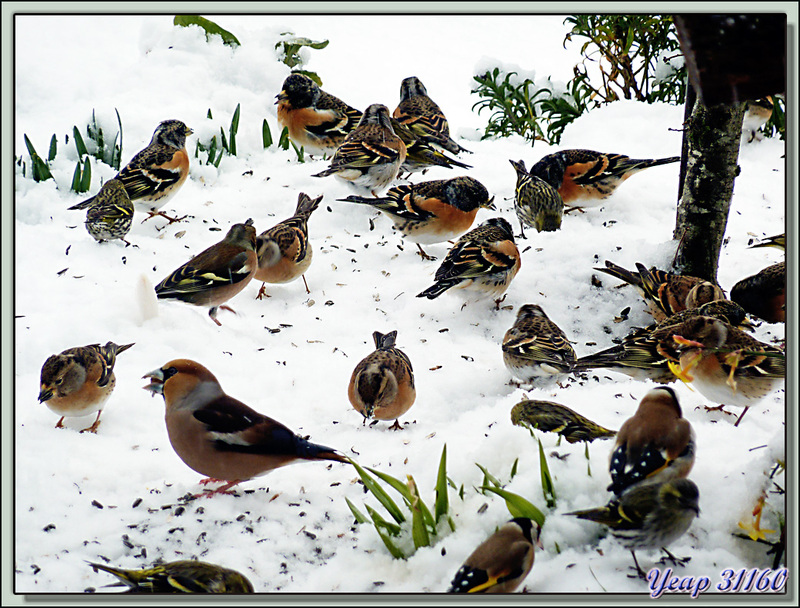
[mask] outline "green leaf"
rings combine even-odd
[[[353,462],[355,468],[365,486],[387,510],[392,517],[398,524],[404,522],[405,518],[401,510],[397,505],[371,476],[361,467],[357,463]]]
[[[408,475],[408,485],[412,498],[410,507],[412,512],[412,537],[415,548],[425,547],[430,546],[431,542],[430,536],[420,506],[422,502],[419,492],[413,477]]]
[[[71,189],[77,193],[81,193],[81,163],[82,162],[78,161],[75,168],[71,185]]]
[[[510,474],[510,479],[512,479],[516,476],[518,468],[519,458],[518,458],[514,460]]]
[[[541,440],[538,440],[540,460],[540,469],[542,488],[544,497],[549,508],[554,508],[556,504],[556,494],[552,478],[549,469]]]
[[[238,132],[239,121],[240,117],[240,105],[238,103],[233,115],[230,128],[230,143],[231,155],[236,155],[236,136]]]
[[[366,509],[374,524],[384,530],[392,536],[399,536],[402,528],[398,525],[388,521],[381,516],[377,511],[368,505],[365,505]]]
[[[207,118],[209,119],[213,119],[211,109],[209,108],[207,112]]]
[[[52,175],[46,163],[41,158],[35,150],[27,135],[24,134],[24,140],[30,156],[31,158],[31,170],[32,178],[37,182],[43,181],[52,178]]]
[[[394,559],[406,559],[406,557],[402,551],[398,548],[387,534],[377,525],[373,524],[379,536],[390,553]]]
[[[435,498],[434,511],[435,521],[438,523],[441,517],[448,514],[449,510],[449,498],[448,494],[446,468],[446,443],[441,454],[435,490]]]
[[[175,26],[187,27],[193,25],[201,27],[205,32],[207,42],[210,35],[219,35],[222,39],[224,44],[233,47],[240,46],[240,42],[233,34],[211,21],[198,15],[176,15],[173,22]]]
[[[273,142],[271,131],[268,123],[265,118],[262,123],[262,138],[263,148],[267,149],[272,146]]]
[[[347,497],[344,498],[347,504],[354,516],[356,521],[358,524],[371,523],[369,519],[359,511]]]
[[[120,115],[117,109],[115,107],[115,112],[118,120],[119,130],[119,135],[118,144],[115,144],[112,154],[112,167],[119,171],[121,164],[122,151],[123,141],[123,129]]]
[[[290,140],[291,145],[295,152],[299,163],[303,163],[305,162],[304,157],[304,147],[301,146],[300,148],[297,147],[294,142]]]
[[[485,479],[487,480],[497,487],[502,487],[500,481],[496,478],[484,467],[476,462],[476,465],[484,474]],[[482,485],[486,485],[485,483]]]
[[[367,470],[375,475],[394,489],[403,497],[405,504],[410,507],[413,499],[412,495],[407,484],[388,474],[368,467]],[[424,502],[420,504],[420,508],[425,519],[426,524],[435,530],[435,525],[433,517]]]
[[[534,520],[541,526],[545,523],[545,515],[536,507],[531,502],[519,495],[500,488],[488,486],[482,486],[481,490],[492,492],[504,498],[507,507],[512,517],[525,517]]]
[[[81,160],[84,156],[88,154],[84,141],[77,127],[73,126],[73,138],[75,141],[76,149]]]
[[[51,139],[48,156],[48,162],[52,162],[55,159],[57,151],[57,138],[54,133]]]
[[[285,150],[289,150],[289,141],[288,128],[284,127],[281,133],[279,140],[279,147]]]
[[[80,183],[80,188],[79,192],[88,192],[91,186],[91,166],[88,155],[84,160],[84,164],[83,171]]]

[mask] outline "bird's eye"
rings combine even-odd
[[[174,367],[171,367],[164,370],[164,380],[165,381],[176,374],[178,370]]]
[[[61,385],[63,382],[63,378],[58,378],[55,382],[56,385]]]

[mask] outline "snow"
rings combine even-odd
[[[29,161],[22,134],[44,155],[53,132],[60,138],[51,180],[36,184],[15,165],[15,382],[14,589],[16,593],[77,593],[113,582],[108,575],[92,572],[85,560],[138,569],[159,560],[200,559],[243,571],[259,592],[441,593],[473,548],[511,516],[499,495],[477,493],[483,476],[476,462],[546,512],[543,547],[522,589],[531,594],[629,592],[647,600],[647,584],[628,577],[630,555],[596,525],[563,514],[607,502],[609,441],[585,445],[560,443],[554,434],[540,433],[559,498],[550,511],[542,498],[537,444],[526,429],[511,425],[510,409],[523,398],[556,400],[608,428],[618,429],[654,384],[604,370],[547,390],[512,387],[499,346],[520,305],[537,302],[569,336],[579,357],[601,349],[650,320],[635,291],[592,269],[608,259],[629,269],[637,262],[666,269],[672,260],[678,164],[662,166],[633,177],[601,206],[565,216],[560,232],[538,234],[532,229],[519,241],[523,264],[500,310],[449,292],[432,301],[414,296],[431,283],[448,244],[425,247],[440,260],[424,262],[392,229],[390,220],[359,205],[337,202],[353,192],[336,178],[311,178],[329,165],[318,157],[299,164],[293,151],[260,145],[263,118],[278,138],[274,99],[290,69],[278,61],[274,44],[285,30],[331,45],[306,53],[306,68],[320,73],[324,89],[361,109],[376,101],[395,108],[402,78],[416,74],[448,117],[455,137],[474,154],[460,157],[494,196],[500,214],[519,227],[513,209],[515,174],[507,160],[524,159],[528,166],[557,149],[588,148],[646,158],[680,155],[683,107],[620,101],[583,116],[567,128],[559,147],[531,146],[519,137],[478,141],[488,116],[473,114],[472,75],[489,65],[520,66],[524,73],[566,81],[577,56],[577,43],[563,50],[564,27],[560,16],[448,16],[447,28],[434,16],[207,16],[238,36],[241,46],[233,50],[195,28],[175,28],[171,16],[26,16],[16,17],[15,155]],[[345,497],[363,511],[365,502],[381,510],[346,464],[297,464],[240,485],[239,496],[222,495],[183,504],[181,497],[200,491],[199,476],[181,462],[168,444],[161,401],[142,390],[142,374],[182,357],[198,360],[216,375],[227,392],[296,431],[403,480],[412,474],[427,504],[432,506],[439,456],[447,445],[447,474],[465,493],[449,492],[456,530],[404,561],[391,558],[372,526],[354,524]],[[691,477],[700,487],[701,516],[670,551],[693,559],[675,574],[720,580],[723,569],[769,568],[765,545],[734,538],[738,521],[748,518],[777,458],[785,461],[785,391],[780,389],[750,410],[738,429],[727,415],[705,412],[703,397],[680,382],[672,384],[697,435],[697,460]],[[189,179],[164,210],[191,218],[169,226],[161,219],[134,222],[127,249],[122,242],[97,244],[84,229],[82,212],[66,209],[86,197],[69,191],[77,154],[63,139],[76,126],[83,132],[93,112],[108,134],[116,131],[116,108],[124,124],[123,163],[146,145],[159,121],[178,117],[195,131],[188,141],[193,163]],[[147,290],[192,256],[220,239],[231,225],[253,217],[258,233],[293,214],[299,192],[325,197],[309,223],[314,260],[303,281],[268,287],[266,300],[255,300],[260,284],[255,281],[229,303],[238,314],[220,311],[221,328],[210,322],[205,308],[159,301],[156,316],[145,314]],[[774,137],[743,146],[718,278],[724,288],[783,258],[776,249],[746,249],[756,240],[785,231],[785,143]],[[116,361],[117,384],[96,435],[78,433],[91,419],[66,419],[66,429],[54,429],[56,417],[36,400],[40,369],[46,358],[68,347],[110,341],[136,344]],[[395,330],[415,369],[418,397],[397,433],[385,422],[366,427],[346,398],[347,383],[356,364],[373,349],[371,332]],[[218,170],[193,159],[196,142],[228,129],[236,104],[242,104],[237,157],[224,156]],[[782,497],[771,493],[761,527],[775,530]],[[784,326],[762,324],[754,335],[767,343],[784,338]],[[91,193],[116,171],[94,161]],[[436,168],[411,180],[448,178],[460,173]],[[648,570],[659,555],[641,551],[639,561]],[[475,225],[494,214],[481,209]],[[628,306],[628,320],[613,321]]]

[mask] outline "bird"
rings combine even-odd
[[[710,317],[700,316],[691,319],[676,329],[673,339],[678,345],[679,363],[670,366],[678,377],[685,382],[690,383],[706,398],[721,405],[717,409],[727,405],[745,408],[733,426],[738,426],[750,406],[755,405],[784,382],[786,374],[786,360],[784,351],[756,339],[722,320]]]
[[[377,197],[376,192],[384,189],[397,178],[400,167],[406,159],[406,146],[396,134],[391,124],[387,106],[380,104],[372,104],[367,108],[357,125],[345,138],[332,157],[329,168],[313,176],[322,177],[334,175],[356,186],[365,188]]]
[[[757,100],[749,100],[745,102],[745,111],[742,128],[742,135],[749,144],[755,140],[759,140],[764,137],[758,132],[770,119],[774,110],[774,101],[771,95]]]
[[[637,272],[627,270],[607,260],[604,267],[594,269],[620,279],[634,286],[646,302],[649,312],[656,322],[662,321],[671,315],[686,309],[695,308],[708,302],[725,298],[725,292],[718,286],[702,278],[677,274],[652,267],[648,270],[642,263],[636,263]]]
[[[540,539],[541,527],[536,521],[518,516],[502,525],[473,551],[456,573],[446,593],[510,593],[516,590],[528,575],[532,568],[535,557],[535,546],[542,548]]]
[[[750,314],[770,324],[779,323],[785,323],[786,317],[786,268],[785,261],[764,268],[754,275],[745,278],[737,282],[731,289],[729,298],[739,304]]]
[[[133,222],[134,208],[122,182],[117,179],[111,179],[104,184],[88,208],[85,223],[86,228],[89,233],[96,241],[101,242],[118,239],[124,242],[129,247],[130,243],[124,238],[130,230]]]
[[[118,345],[110,341],[103,346],[95,344],[70,348],[56,355],[49,356],[43,365],[40,376],[40,390],[38,398],[40,403],[45,403],[50,410],[61,416],[55,428],[64,428],[63,422],[65,417],[81,417],[97,413],[94,423],[80,432],[96,433],[99,426],[101,413],[116,384],[114,369],[117,355],[131,348],[135,344]]]
[[[450,288],[463,289],[486,296],[499,297],[505,292],[521,267],[521,256],[515,243],[512,229],[508,221],[501,217],[495,217],[487,220],[480,225],[460,237],[448,252],[435,274],[435,283],[416,296],[434,299]]]
[[[179,120],[165,120],[158,125],[148,145],[133,157],[130,162],[114,177],[122,182],[129,197],[135,206],[149,213],[147,220],[157,215],[169,220],[170,224],[186,218],[173,218],[158,210],[174,196],[188,178],[189,172],[189,157],[185,146],[186,138],[194,132]],[[91,205],[95,196],[69,208],[70,210],[83,209]]]
[[[348,397],[352,405],[364,418],[364,422],[370,418],[377,420],[395,420],[390,430],[402,430],[398,417],[406,413],[415,402],[416,392],[412,365],[407,355],[395,346],[397,330],[385,334],[375,331],[373,335],[375,350],[357,364],[351,376],[348,388]]]
[[[689,319],[698,316],[709,316],[720,319],[743,330],[751,330],[754,326],[747,318],[747,314],[741,306],[729,300],[715,300],[693,309],[688,309],[672,315],[659,323],[654,323],[642,328],[636,328],[618,343],[611,347],[577,359],[573,371],[577,373],[599,368],[610,369],[627,375],[638,380],[650,380],[659,384],[667,384],[675,381],[676,377],[669,366],[669,361],[678,362],[680,357],[673,339],[676,332],[680,332],[683,323]]]
[[[393,221],[395,229],[401,233],[403,237],[417,244],[421,257],[426,260],[436,260],[423,250],[421,245],[439,243],[456,238],[470,229],[480,208],[495,210],[493,201],[484,185],[474,178],[467,176],[460,176],[451,179],[433,180],[418,183],[395,186],[388,190],[383,197],[373,198],[351,195],[339,201],[368,205],[381,211]]]
[[[602,524],[608,527],[613,537],[632,554],[637,574],[642,580],[647,578],[636,558],[635,550],[656,549],[661,548],[674,563],[684,564],[689,558],[678,559],[665,548],[686,533],[699,513],[699,489],[693,481],[683,478],[679,478],[652,484],[638,485],[621,496],[613,498],[606,506],[567,513],[568,515]]]
[[[462,147],[450,137],[449,124],[440,107],[428,96],[426,88],[418,77],[412,76],[404,79],[401,84],[400,93],[400,101],[392,115],[398,122],[409,127],[419,139],[453,154],[469,151]]]
[[[331,448],[310,442],[296,434],[280,422],[258,412],[224,392],[217,379],[207,368],[195,361],[187,359],[176,359],[142,376],[150,381],[143,389],[163,396],[166,408],[165,419],[170,443],[181,460],[193,470],[207,477],[200,483],[226,482],[212,491],[204,490],[203,497],[226,492],[233,486],[283,466],[303,461],[332,461],[350,463],[349,459]]]
[[[394,131],[406,146],[407,156],[402,164],[400,173],[409,174],[420,171],[424,174],[430,168],[436,166],[449,169],[456,167],[464,169],[471,169],[471,166],[448,156],[424,139],[419,137],[412,128],[400,122],[394,118],[390,117],[390,122]]]
[[[338,98],[324,91],[309,76],[299,73],[292,73],[284,80],[281,91],[276,97],[278,124],[287,130],[289,139],[309,153],[321,155],[332,154],[342,143],[347,135],[355,128],[362,116],[362,112],[350,106]]]
[[[774,236],[767,237],[761,242],[750,246],[749,249],[755,248],[772,247],[780,249],[785,251],[786,247],[786,237],[785,232]]]
[[[258,258],[256,252],[256,234],[252,219],[248,219],[244,224],[234,224],[223,239],[194,257],[164,278],[155,288],[157,299],[174,299],[198,306],[209,306],[209,317],[220,327],[221,323],[217,318],[217,312],[220,307],[233,312],[225,303],[244,289],[255,275],[258,269]]]
[[[541,306],[534,304],[525,304],[519,308],[514,325],[505,333],[502,343],[503,360],[508,370],[522,382],[540,386],[569,373],[572,369],[576,359],[574,350],[564,332],[546,315]]]
[[[641,401],[635,414],[624,422],[617,434],[609,460],[609,470],[612,482],[607,489],[619,496],[637,485],[687,477],[694,464],[696,447],[694,430],[688,420],[683,417],[676,393],[672,388],[661,386],[649,391]]]
[[[522,238],[524,238],[524,225],[535,227],[538,232],[546,231],[551,232],[559,230],[561,226],[564,208],[564,203],[559,193],[552,186],[542,179],[528,172],[523,161],[516,161],[510,160],[511,165],[515,169],[517,177],[515,189],[515,209],[520,225]]]
[[[573,203],[581,202],[581,207],[591,206],[613,194],[620,184],[636,173],[648,168],[680,161],[680,157],[670,157],[658,159],[634,159],[622,154],[600,152],[582,149],[569,149],[546,155],[531,167],[530,173],[544,180],[559,192],[565,204],[573,207]]]
[[[294,215],[260,234],[256,238],[256,251],[258,259],[258,268],[253,278],[264,283],[278,284],[290,282],[303,275],[306,292],[310,293],[304,275],[312,261],[313,251],[308,234],[308,221],[311,214],[317,208],[323,197],[322,195],[314,199],[301,192],[298,197],[298,201]],[[265,285],[263,284],[256,298],[261,299],[265,292]]]
[[[597,439],[604,439],[614,437],[617,432],[603,427],[586,418],[567,407],[554,402],[538,400],[523,400],[512,407],[511,414],[512,424],[539,430],[545,432],[553,432],[565,438],[568,443],[585,442],[591,442]]]
[[[193,560],[182,560],[158,564],[139,570],[118,568],[87,561],[94,571],[102,570],[111,574],[118,578],[118,582],[105,586],[117,586],[128,585],[128,593],[197,593],[220,594],[237,594],[254,593],[253,585],[246,576],[237,571],[214,564]]]

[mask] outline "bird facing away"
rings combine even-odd
[[[447,592],[452,593],[511,593],[517,589],[531,571],[535,556],[535,546],[542,548],[540,537],[541,528],[539,524],[527,518],[514,518],[503,525],[475,549],[456,573]]]
[[[205,562],[190,560],[182,560],[155,565],[151,567],[138,570],[117,568],[98,563],[88,562],[95,572],[99,570],[110,573],[119,579],[119,582],[105,586],[128,586],[128,593],[193,593],[216,594],[242,594],[255,592],[252,583],[242,574],[234,570]]]
[[[680,364],[671,366],[678,377],[684,381],[689,382],[706,398],[721,405],[718,409],[725,405],[745,408],[734,425],[738,426],[749,407],[760,401],[784,382],[786,374],[785,351],[760,341],[719,319],[701,316],[691,319],[675,330],[674,340],[678,345]]]
[[[524,304],[519,310],[514,324],[505,334],[502,344],[503,360],[508,370],[520,381],[537,385],[545,384],[571,372],[575,362],[575,353],[565,333],[552,321],[547,316],[541,307],[535,304]]]
[[[677,363],[680,357],[673,336],[680,332],[684,322],[696,316],[708,316],[720,319],[738,328],[745,329],[753,329],[753,324],[747,319],[745,309],[730,300],[714,300],[696,308],[684,310],[668,317],[660,323],[655,323],[643,328],[636,328],[616,345],[593,354],[578,358],[573,371],[580,372],[601,368],[617,371],[638,380],[649,380],[661,384],[665,384],[675,381],[676,377],[669,366],[669,361]]]
[[[627,270],[607,260],[604,268],[594,268],[596,270],[610,275],[634,286],[646,302],[649,312],[656,322],[660,322],[671,315],[686,309],[692,309],[711,301],[725,299],[724,291],[716,285],[701,278],[667,272],[653,267],[648,270],[642,263],[636,263],[637,272]]]
[[[609,470],[612,482],[607,489],[618,496],[640,484],[657,482],[687,477],[695,462],[695,435],[691,424],[684,418],[675,392],[669,387],[659,387],[649,391],[641,401],[635,414],[624,423],[618,432],[610,457]]]
[[[522,236],[524,238],[524,225],[536,228],[537,232],[546,231],[550,232],[559,230],[562,222],[564,204],[560,194],[544,180],[527,172],[524,161],[516,161],[510,160],[511,165],[515,169],[517,178],[515,189],[515,211],[520,224]]]
[[[604,428],[567,407],[553,402],[537,400],[523,400],[515,405],[511,411],[511,418],[512,424],[546,432],[553,432],[565,438],[568,443],[585,442],[591,442],[597,439],[613,438],[618,432]]]
[[[85,223],[87,231],[96,241],[101,242],[118,239],[124,242],[127,246],[131,244],[124,238],[130,230],[133,222],[134,208],[122,182],[117,179],[111,179],[104,184],[88,208]]]
[[[768,323],[785,323],[786,313],[786,267],[784,261],[765,268],[756,274],[745,278],[737,282],[731,289],[730,298],[739,304],[750,314]]]
[[[160,123],[147,146],[133,157],[130,162],[114,177],[122,182],[129,197],[135,206],[149,213],[148,219],[157,215],[164,217],[172,223],[185,218],[171,218],[159,210],[174,196],[188,178],[189,172],[189,157],[185,147],[186,137],[192,134],[192,130],[179,120],[167,120]],[[94,196],[68,209],[84,209],[92,204]]]
[[[258,269],[253,277],[265,283],[278,284],[290,282],[302,275],[308,293],[310,293],[304,274],[312,262],[313,250],[308,235],[308,220],[312,212],[316,210],[323,196],[312,199],[304,193],[299,193],[296,214],[265,231],[256,238],[256,251],[258,258]],[[261,299],[266,290],[263,284],[257,298]]]
[[[635,550],[655,549],[662,548],[673,562],[682,563],[689,560],[676,558],[665,548],[687,532],[694,520],[699,514],[699,491],[695,483],[687,479],[681,478],[653,484],[638,485],[622,495],[611,500],[606,506],[566,514],[605,525],[622,546],[630,551],[633,557],[636,572],[640,578],[645,579],[646,575],[639,565],[635,554]]]
[[[97,413],[94,424],[80,431],[96,433],[100,423],[100,416],[107,401],[114,389],[116,381],[114,370],[117,355],[135,344],[119,345],[109,341],[103,346],[95,344],[67,349],[59,354],[48,357],[41,370],[40,381],[39,403],[45,403],[50,410],[61,416],[55,428],[63,428],[64,417],[81,417]]]
[[[374,332],[375,351],[358,363],[351,376],[348,388],[348,397],[352,405],[364,418],[364,422],[371,417],[377,420],[395,420],[394,424],[389,428],[393,430],[402,430],[398,418],[408,411],[415,401],[416,395],[412,365],[407,355],[395,346],[397,330],[384,334]]]
[[[404,79],[401,84],[400,93],[400,101],[393,113],[393,118],[402,124],[410,128],[418,138],[434,146],[457,155],[462,151],[470,152],[451,139],[448,121],[441,109],[428,95],[425,87],[418,77],[413,76]]]
[[[324,91],[308,76],[298,73],[292,73],[285,79],[281,91],[276,97],[278,124],[287,129],[289,138],[297,145],[302,147],[310,154],[333,154],[346,137],[355,127],[361,118],[362,112],[350,106],[338,98]]]
[[[313,177],[323,177],[334,175],[358,187],[366,188],[375,196],[397,178],[400,167],[406,159],[406,146],[396,134],[392,126],[387,107],[380,104],[373,104],[367,108],[357,125],[345,138],[334,154],[329,168]]]
[[[499,297],[505,292],[521,266],[521,257],[515,242],[510,224],[502,217],[491,218],[472,230],[461,236],[447,254],[435,274],[435,283],[416,296],[434,299],[450,288],[462,289],[485,296]]]
[[[530,173],[544,180],[559,192],[565,205],[574,206],[573,203],[581,203],[580,207],[593,206],[613,194],[620,184],[636,173],[648,168],[680,161],[680,157],[672,157],[657,159],[633,159],[623,154],[605,153],[581,149],[569,149],[547,155],[532,166]]]
[[[330,448],[312,443],[297,435],[281,423],[258,412],[225,393],[214,375],[199,363],[186,359],[176,359],[142,376],[151,381],[144,389],[163,396],[166,408],[165,421],[170,442],[176,453],[187,466],[208,478],[200,483],[225,482],[223,486],[212,491],[204,490],[205,495],[227,492],[234,485],[264,474],[283,466],[303,461],[332,461],[350,463],[349,459]]]
[[[418,245],[420,255],[427,260],[437,259],[425,253],[420,245],[438,243],[457,238],[471,228],[479,208],[495,210],[493,199],[483,184],[470,176],[460,176],[451,179],[426,181],[421,183],[396,186],[388,190],[384,197],[372,198],[352,195],[340,200],[346,202],[368,205],[381,211],[393,221],[395,229],[401,233],[404,238]]]
[[[244,289],[255,275],[258,269],[258,258],[256,252],[256,232],[251,218],[243,224],[236,224],[231,227],[224,239],[208,248],[171,273],[156,286],[155,291],[158,299],[174,299],[198,306],[210,306],[209,316],[220,327],[216,311],[221,308],[234,312],[225,303]]]

